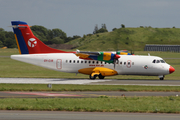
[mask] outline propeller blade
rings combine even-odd
[[[131,50],[131,55],[134,55],[134,51]]]
[[[116,65],[116,60],[115,58],[113,63],[114,65],[114,70]]]
[[[113,62],[114,66],[114,68],[115,70],[116,62],[120,57],[119,55],[115,54]]]

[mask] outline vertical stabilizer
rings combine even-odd
[[[15,37],[19,51],[20,54],[35,54],[52,53],[68,53],[68,52],[55,49],[51,48],[46,45],[35,36],[34,35],[31,30],[27,23],[26,22],[18,21],[12,21],[12,26],[14,31]]]

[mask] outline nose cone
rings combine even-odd
[[[174,72],[176,70],[171,66],[170,65],[169,72],[170,74]]]

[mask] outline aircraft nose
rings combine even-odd
[[[170,74],[174,72],[176,70],[171,66],[170,65],[169,72]]]

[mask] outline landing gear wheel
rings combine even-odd
[[[98,79],[104,79],[105,76],[102,76],[101,73],[98,77],[100,78]]]
[[[164,80],[165,75],[159,75],[159,79],[162,80]]]
[[[96,79],[97,76],[96,75],[92,76],[90,74],[89,78],[92,80]]]

